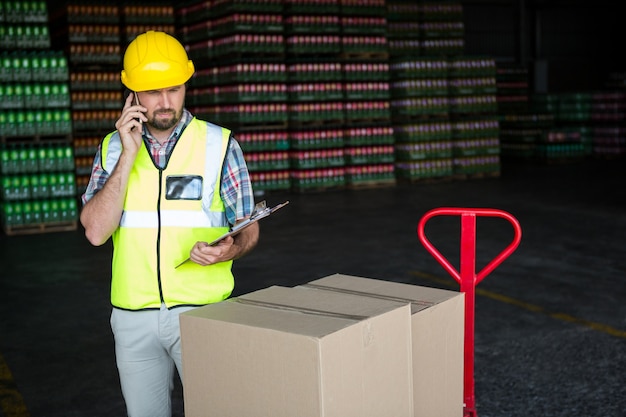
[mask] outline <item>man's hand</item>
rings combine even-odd
[[[230,256],[234,240],[232,236],[228,236],[211,247],[207,242],[197,242],[193,247],[190,253],[190,259],[194,262],[200,265],[205,266],[233,259]]]
[[[259,236],[259,227],[258,222],[252,224],[234,236],[227,236],[211,247],[207,242],[197,242],[190,251],[190,259],[197,264],[204,266],[226,261],[237,259],[243,256],[253,249],[257,244]]]
[[[142,137],[142,123],[148,120],[144,113],[147,109],[139,104],[133,104],[133,101],[137,93],[133,92],[127,97],[119,119],[116,121],[115,126],[120,135],[124,150],[136,155],[141,145]]]

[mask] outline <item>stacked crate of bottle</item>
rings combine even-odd
[[[578,127],[557,127],[544,131],[536,148],[536,156],[539,160],[548,162],[555,161],[561,162],[568,161],[577,161],[591,154],[591,144],[589,134],[591,129],[587,127],[580,126]]]
[[[274,125],[271,128],[286,128],[286,94],[284,60],[284,45],[282,3],[278,0],[259,2],[240,0],[219,0],[212,2],[198,2],[177,9],[180,23],[178,29],[180,37],[196,67],[196,73],[191,81],[187,105],[198,115],[238,131],[243,128]]]
[[[609,158],[622,157],[626,154],[626,127],[622,126],[600,126],[592,128],[593,152],[592,150],[594,156]]]
[[[495,60],[489,57],[463,56],[449,57],[449,69],[448,74],[451,117],[458,118],[477,115],[496,115],[498,111],[496,77],[496,67]]]
[[[449,119],[450,106],[448,94],[448,67],[447,54],[454,52],[458,32],[462,27],[451,22],[463,20],[457,18],[457,4],[448,4],[443,9],[432,3],[414,3],[403,1],[387,1],[388,38],[390,58],[391,92],[391,108],[395,141],[396,162],[395,166],[397,178],[404,180],[415,180],[452,176],[452,148],[451,125]]]
[[[386,8],[384,0],[340,0],[340,19],[342,42],[342,49],[341,53],[345,101],[344,154],[346,169],[346,184],[350,187],[378,186],[395,184],[395,160],[393,130],[391,126],[389,55],[387,40],[387,29]]]
[[[71,145],[72,129],[70,107],[69,77],[67,59],[62,51],[50,50],[51,43],[48,26],[48,10],[45,2],[14,1],[3,2],[2,15],[0,89],[0,222],[5,233],[10,235],[51,231],[72,230],[76,228],[77,212],[75,193],[74,156]]]
[[[171,1],[156,1],[147,2],[135,1],[131,4],[121,6],[122,37],[124,45],[130,43],[136,36],[149,30],[162,31],[173,35],[176,34],[176,27],[174,7]]]
[[[196,74],[191,78],[186,103],[191,112],[200,117],[231,129],[241,146],[247,161],[255,192],[260,193],[272,190],[290,188],[287,125],[287,77],[285,59],[283,4],[281,0],[269,0],[261,2],[241,0],[217,0],[212,2],[196,2],[177,8],[176,12],[179,19],[179,37],[187,47],[190,58],[195,62]]]
[[[591,120],[592,124],[591,128],[592,134],[592,152],[594,156],[607,158],[622,157],[626,154],[626,91],[620,90],[613,89],[605,91],[592,92]]]
[[[460,2],[410,2],[398,0],[388,0],[387,5],[389,51],[392,56],[442,56],[457,55],[462,53],[465,45],[464,38],[464,27],[462,11],[462,6]]]
[[[453,158],[454,174],[462,176],[487,175],[500,175],[500,152],[496,79],[496,66],[494,58],[473,56],[457,56],[449,58],[449,70],[448,74],[450,107],[450,115],[453,125],[454,154]]]
[[[76,155],[76,191],[78,195],[82,194],[89,179],[95,151],[92,147],[81,146],[85,141],[89,141],[96,137],[102,138],[114,129],[123,104],[122,87],[119,78],[121,63],[122,45],[119,7],[112,2],[106,2],[96,5],[86,1],[75,0],[71,2],[55,4],[50,13],[51,34],[53,44],[66,50],[69,58],[69,65],[74,151]],[[94,150],[89,154],[84,153]]]
[[[531,97],[531,104],[534,110],[538,111],[549,112],[553,114],[555,123],[553,127],[544,131],[537,143],[535,156],[538,160],[548,162],[558,162],[577,161],[592,154],[592,133],[591,120],[592,104],[591,93],[585,92],[574,92],[572,93],[542,94],[536,94]]]
[[[497,117],[480,117],[457,119],[453,119],[452,125],[453,145],[453,162],[455,175],[480,175],[499,176],[501,169],[500,156],[499,121]]]
[[[558,108],[556,116],[556,126],[552,131],[544,132],[544,136],[539,148],[539,158],[548,161],[565,161],[572,160],[577,161],[592,154],[592,92],[558,93]]]
[[[447,117],[449,112],[448,85],[447,75],[448,65],[446,58],[449,51],[445,47],[438,50],[423,48],[423,41],[432,40],[437,33],[441,40],[447,38],[446,31],[430,31],[426,29],[430,25],[456,19],[456,5],[450,4],[444,7],[449,10],[449,18],[442,18],[448,14],[434,13],[436,5],[429,3],[415,3],[391,0],[387,2],[388,37],[392,80],[391,89],[392,98],[391,107],[394,122],[400,122],[418,117]],[[451,36],[455,36],[454,31],[450,31]]]
[[[580,92],[540,95],[533,95],[532,102],[535,108],[552,111],[555,116],[556,125],[551,131],[546,132],[539,148],[539,157],[548,160],[576,160],[593,155],[601,157],[614,157],[624,153],[624,143],[623,124],[625,117],[625,96],[623,92],[614,90],[601,91]]]
[[[71,130],[70,95],[68,81],[67,59],[62,52],[45,50],[2,50],[0,54],[1,65],[0,72],[0,107],[3,111],[0,115],[0,134],[4,137],[22,137],[47,136],[51,135],[69,137]]]
[[[339,57],[342,49],[340,7],[338,0],[324,0],[320,2],[311,0],[285,0],[285,29],[286,59],[288,82],[288,110],[290,157],[290,169],[292,189],[299,192],[323,190],[331,188],[341,188],[345,186],[345,162],[343,144],[343,126],[345,118],[344,92],[341,63]]]
[[[529,80],[528,69],[524,66],[518,64],[502,63],[496,63],[496,78],[498,114],[523,113],[528,112],[529,108]]]
[[[502,115],[500,117],[500,135],[501,157],[511,159],[533,159],[537,157],[542,140],[545,132],[555,127],[555,117],[553,113],[548,111],[541,112],[537,111],[529,111],[531,112],[517,114],[513,113]]]
[[[439,179],[453,177],[453,161],[452,124],[448,118],[437,118],[414,123],[394,124],[396,163],[396,175],[398,179],[410,181],[435,178]]]
[[[111,70],[99,72],[88,70],[83,70],[76,68],[70,75],[70,79],[74,132],[74,151],[76,159],[76,172],[77,194],[81,195],[86,188],[90,177],[93,160],[98,144],[106,134],[114,129],[115,122],[119,116],[122,105],[122,95],[119,77],[119,71],[115,72]]]
[[[31,144],[3,143],[0,147],[0,185],[2,212],[2,226],[7,235],[71,230],[75,231],[78,211],[77,206],[73,151],[70,143],[63,142],[48,141],[44,143]]]
[[[85,136],[78,138],[73,141],[76,182],[76,191],[78,196],[81,196],[86,190],[90,177],[95,154],[99,145],[103,138],[99,135],[95,134],[91,136]]]
[[[541,124],[542,114],[534,115],[530,113],[530,98],[528,72],[526,68],[518,64],[502,63],[496,63],[496,83],[497,93],[496,98],[501,128],[500,135],[501,158],[526,158],[534,155],[536,148],[536,143],[541,136],[543,126],[532,122],[538,120]]]
[[[13,1],[2,1],[0,9],[0,16],[2,24],[0,26],[0,49],[50,49],[50,40],[48,22],[48,11],[46,1],[37,1],[15,0]]]
[[[449,116],[448,83],[447,77],[448,63],[445,57],[424,57],[408,58],[394,60],[390,63],[393,124],[396,156],[396,173],[399,179],[409,180],[438,177],[452,176],[452,134]]]
[[[289,143],[288,134],[286,130],[266,131],[245,131],[239,134],[237,138],[245,154],[248,166],[255,191],[285,190],[290,188],[290,184]]]

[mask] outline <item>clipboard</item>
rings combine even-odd
[[[223,239],[229,236],[235,236],[251,225],[270,215],[279,209],[287,205],[290,201],[286,201],[273,207],[268,207],[266,201],[264,200],[255,205],[250,217],[232,227],[229,232],[226,233],[209,243],[208,244],[209,246],[213,246]],[[191,259],[189,257],[175,267],[175,269],[179,267]]]

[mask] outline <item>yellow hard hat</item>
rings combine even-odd
[[[195,72],[194,66],[181,43],[172,36],[164,32],[149,31],[139,35],[129,44],[124,55],[123,66],[121,73],[121,82],[132,91],[139,91],[156,90],[181,85],[187,82]]]

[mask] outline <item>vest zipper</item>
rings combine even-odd
[[[159,188],[157,204],[157,214],[158,222],[157,239],[156,246],[157,268],[157,276],[159,292],[161,303],[164,303],[164,298],[162,286],[161,275],[161,261],[160,257],[161,249],[160,245],[161,229],[161,205],[162,187],[162,183],[163,170],[159,168]]]

